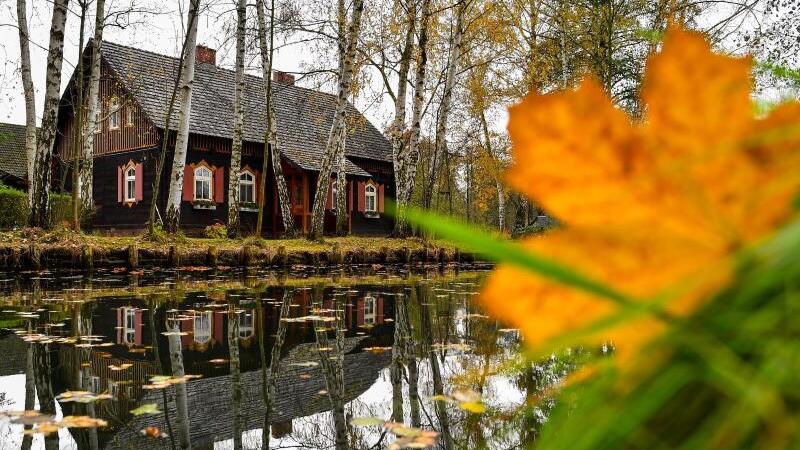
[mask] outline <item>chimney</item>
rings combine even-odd
[[[273,70],[273,81],[289,85],[295,85],[295,76],[291,74],[277,70]]]
[[[214,65],[216,65],[216,50],[202,45],[196,45],[196,63],[204,63]]]

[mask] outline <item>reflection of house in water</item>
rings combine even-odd
[[[142,345],[142,332],[143,326],[142,317],[143,309],[128,306],[117,308],[117,338],[116,343],[122,345],[130,346],[135,345]]]
[[[207,310],[205,311],[191,311],[180,322],[180,330],[186,334],[181,337],[182,346],[186,349],[203,352],[219,345],[227,347],[227,312]],[[255,309],[239,310],[237,317],[239,328],[239,342],[242,347],[246,348],[250,346],[257,334],[255,324]]]
[[[319,366],[311,368],[305,367],[300,363],[319,360],[315,344],[307,343],[296,346],[281,362],[273,416],[273,434],[280,436],[291,432],[291,420],[331,410],[328,395],[320,392],[327,388]],[[232,438],[233,416],[230,396],[231,388],[230,375],[189,381],[187,387],[191,426],[191,439],[195,448],[212,448],[214,443]],[[346,339],[344,366],[345,402],[352,401],[372,386],[381,372],[390,362],[390,353],[365,352],[356,350],[369,337],[352,337]],[[133,417],[128,424],[113,435],[107,445],[107,449],[128,448],[169,448],[169,439],[149,439],[140,435],[139,430],[149,426],[167,429],[163,414]],[[242,373],[242,408],[245,419],[244,430],[262,429],[264,408],[261,388],[261,372],[256,370]],[[147,392],[140,403],[161,403],[161,392]],[[175,412],[174,400],[168,404],[169,415],[174,418]],[[174,399],[174,390],[169,391],[169,398]]]

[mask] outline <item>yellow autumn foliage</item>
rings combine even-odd
[[[662,51],[649,59],[642,90],[645,118],[636,123],[613,105],[597,82],[589,78],[574,90],[544,95],[532,94],[510,111],[509,131],[513,142],[514,164],[506,175],[509,183],[566,224],[562,230],[524,242],[527,248],[606,283],[642,303],[665,297],[664,314],[680,317],[694,311],[708,295],[730,278],[736,253],[768,236],[792,214],[792,200],[800,185],[800,104],[785,104],[763,119],[754,116],[751,98],[750,59],[715,54],[700,34],[673,28],[666,35]],[[619,311],[619,305],[561,285],[516,268],[501,265],[490,278],[481,299],[492,315],[520,328],[530,346],[538,346],[558,336],[584,328]],[[591,335],[589,342],[613,341],[623,358],[663,329],[663,322],[650,316],[605,328]]]

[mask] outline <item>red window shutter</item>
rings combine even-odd
[[[333,198],[332,187],[333,181],[330,181],[328,185],[326,201],[326,204],[325,208],[329,210],[333,209]]]
[[[138,163],[135,167],[135,198],[138,202],[143,200],[143,163]]]
[[[194,170],[193,166],[189,165],[185,165],[184,170],[183,187],[183,191],[182,195],[183,201],[187,201],[191,202],[194,198]]]
[[[219,167],[214,170],[213,178],[214,186],[214,191],[213,195],[214,199],[214,202],[219,204],[224,203],[224,167]]]
[[[363,213],[365,210],[365,182],[359,181],[357,185],[358,203],[358,211]]]
[[[123,170],[122,166],[118,166],[117,171],[117,176],[118,176],[117,180],[118,196],[118,202],[121,203],[123,202],[123,192],[124,188],[123,183],[124,178],[123,175]]]
[[[384,210],[384,184],[383,186],[382,184],[378,186],[378,194],[377,198],[378,202],[378,212],[383,214]]]

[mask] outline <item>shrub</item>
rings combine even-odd
[[[28,206],[28,196],[26,192],[6,186],[0,184],[0,228],[7,229],[26,226],[27,222],[29,209]],[[51,226],[62,223],[64,221],[70,221],[72,212],[71,209],[71,197],[67,194],[61,194],[51,193],[50,197],[51,215]]]
[[[215,223],[205,227],[203,233],[204,237],[212,239],[223,239],[227,238],[227,228],[224,224],[220,223]]]

